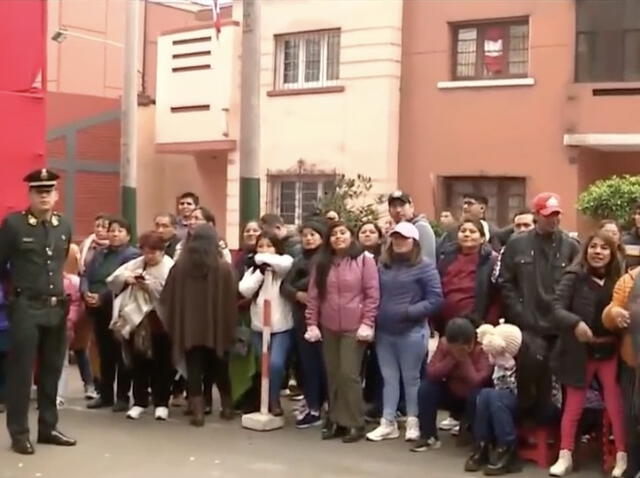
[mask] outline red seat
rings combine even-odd
[[[551,466],[557,458],[559,451],[559,432],[557,427],[545,426],[521,426],[518,430],[518,449],[519,457],[523,460],[534,462],[541,468],[547,468]]]

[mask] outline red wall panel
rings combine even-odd
[[[39,85],[46,85],[46,0],[1,0],[0,5],[0,141],[1,148],[0,167],[0,215],[4,216],[8,211],[24,207],[26,199],[26,189],[21,179],[29,170],[44,166],[46,111],[44,93]]]

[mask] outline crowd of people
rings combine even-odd
[[[573,470],[576,439],[581,441],[591,433],[582,421],[586,409],[601,410],[610,420],[616,454],[611,477],[637,477],[640,472],[640,393],[637,355],[640,344],[640,203],[631,215],[635,226],[625,234],[615,221],[603,221],[595,232],[581,241],[559,228],[562,212],[558,195],[543,192],[534,198],[531,209],[517,212],[509,228],[500,229],[486,221],[487,199],[480,195],[465,195],[458,219],[454,210],[441,212],[440,224],[445,232],[437,238],[426,216],[417,215],[410,195],[398,190],[388,196],[388,213],[394,224],[385,231],[373,221],[354,228],[342,221],[336,211],[322,211],[310,216],[293,232],[278,215],[268,214],[244,225],[241,248],[232,254],[216,228],[215,217],[192,192],[179,196],[176,213],[158,213],[153,228],[131,245],[131,227],[124,219],[97,215],[93,234],[78,246],[71,246],[65,270],[65,292],[72,302],[68,316],[69,355],[77,365],[90,409],[110,408],[136,421],[152,406],[155,420],[167,420],[171,410],[181,406],[193,426],[202,426],[214,407],[213,385],[219,392],[221,420],[259,409],[259,374],[265,304],[270,301],[269,412],[278,417],[284,415],[283,395],[298,403],[293,410],[296,428],[321,427],[321,437],[350,443],[365,439],[374,442],[399,438],[401,428],[414,453],[441,448],[441,432],[471,439],[474,447],[464,465],[465,471],[495,476],[519,471],[518,428],[531,423],[559,428],[560,455],[549,471],[552,476],[565,476]],[[10,347],[4,310],[0,316],[0,365]],[[67,379],[64,373],[58,387],[58,405],[64,406]],[[450,415],[438,423],[439,410]],[[2,403],[3,376],[0,372],[0,399]],[[429,343],[438,342],[431,355]],[[367,431],[367,422],[379,423]]]

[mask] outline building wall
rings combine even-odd
[[[220,155],[216,157],[211,155],[171,154],[160,154],[155,151],[155,107],[152,105],[139,108],[138,191],[138,200],[137,211],[140,230],[146,230],[152,226],[155,213],[161,212],[176,212],[176,197],[187,190],[200,195],[201,203],[215,214],[218,224],[225,225],[227,221],[226,200],[227,155]]]
[[[119,114],[124,72],[123,48],[90,39],[76,38],[70,35],[61,44],[48,40],[48,76],[49,101],[47,124],[49,140],[47,154],[49,165],[62,172],[60,208],[72,216],[78,238],[89,233],[94,215],[99,212],[118,213],[120,209],[119,163],[120,157],[120,121],[116,119],[88,127],[81,126],[107,114]],[[60,28],[99,39],[124,44],[125,38],[126,0],[48,0],[48,31],[49,38]],[[156,62],[155,58],[157,37],[161,31],[197,24],[195,12],[153,3],[140,2],[139,87],[152,97],[155,93]],[[157,208],[152,205],[158,202],[158,209],[174,210],[173,200],[164,203],[162,193],[174,194],[170,184],[167,189],[160,191],[147,187],[139,195],[139,225],[142,230],[149,226],[148,216]],[[155,158],[155,139],[141,134],[138,180],[143,184],[148,184],[146,176]],[[154,125],[145,125],[145,121],[153,121],[154,117],[140,113],[139,117],[140,129],[145,131],[154,129]],[[78,128],[74,147],[69,152],[66,135]]]
[[[433,216],[438,205],[433,205],[434,190],[430,176],[520,176],[526,178],[526,191],[529,198],[544,190],[555,191],[562,196],[565,208],[565,224],[570,230],[576,227],[575,200],[578,192],[577,165],[570,162],[570,151],[563,146],[563,137],[568,125],[565,111],[568,99],[568,89],[573,80],[574,36],[574,9],[572,0],[559,0],[551,2],[525,1],[453,1],[436,0],[427,2],[411,1],[405,3],[404,13],[402,87],[400,130],[399,185],[414,195],[418,208]],[[535,80],[535,86],[452,89],[438,89],[437,82],[451,80],[452,42],[450,23],[477,20],[499,19],[528,16],[530,20],[529,76]]]
[[[331,3],[331,8],[327,8],[327,2],[319,0],[304,0],[293,2],[261,2],[261,111],[260,155],[262,184],[261,189],[263,205],[267,202],[266,172],[278,172],[297,169],[298,160],[303,160],[307,167],[327,171],[335,170],[353,177],[359,173],[373,177],[375,192],[387,192],[396,186],[400,81],[400,65],[402,42],[402,2],[398,0],[387,0],[383,2],[364,2],[360,0],[343,0]],[[267,92],[274,89],[275,45],[274,35],[327,29],[340,28],[340,69],[338,84],[344,86],[344,92],[287,96],[268,96]]]

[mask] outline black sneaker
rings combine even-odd
[[[296,428],[300,429],[304,429],[315,426],[318,426],[322,424],[322,420],[319,414],[313,413],[308,411],[304,416],[296,421]]]
[[[435,450],[441,448],[441,442],[436,438],[432,437],[428,439],[421,438],[419,441],[418,440],[415,444],[410,450],[413,452],[422,452],[430,450]]]

